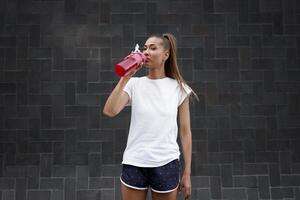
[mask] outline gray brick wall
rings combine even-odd
[[[0,0],[0,200],[53,200],[120,199],[120,186],[119,177],[122,154],[125,147],[130,117],[129,107],[113,120],[101,115],[102,106],[118,79],[113,70],[113,65],[132,50],[136,42],[142,44],[149,34],[160,32],[173,32],[178,39],[180,67],[185,78],[198,94],[201,101],[191,103],[191,118],[193,137],[193,159],[192,168],[193,200],[218,199],[249,200],[262,199],[300,199],[300,0],[176,0],[170,1],[122,0],[20,0]]]

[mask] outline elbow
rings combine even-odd
[[[103,112],[103,116],[104,115],[111,118],[115,117],[115,116],[118,114],[112,111],[110,111],[104,108],[102,114]]]

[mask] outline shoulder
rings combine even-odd
[[[169,78],[169,82],[173,85],[176,85],[177,88],[181,90],[180,91],[187,94],[191,93],[192,89],[191,88],[188,84],[184,82],[180,83],[175,79],[171,78]]]
[[[192,91],[191,87],[186,83],[182,83],[182,88],[186,94],[190,94]]]

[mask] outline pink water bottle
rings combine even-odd
[[[132,71],[142,66],[144,63],[146,59],[145,55],[139,50],[139,46],[138,43],[135,47],[135,51],[133,52],[122,60],[120,63],[116,64],[115,68],[115,72],[120,76],[125,76],[131,72]]]

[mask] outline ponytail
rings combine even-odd
[[[159,38],[163,40],[163,45],[165,49],[169,51],[169,56],[165,63],[165,67],[164,65],[166,76],[174,79],[177,80],[178,83],[180,87],[183,91],[185,91],[184,86],[185,85],[190,88],[194,96],[198,101],[199,99],[196,93],[188,86],[186,82],[181,75],[179,69],[177,61],[177,48],[176,39],[173,34],[169,33],[165,33],[161,35],[156,35],[152,36],[155,37]]]

